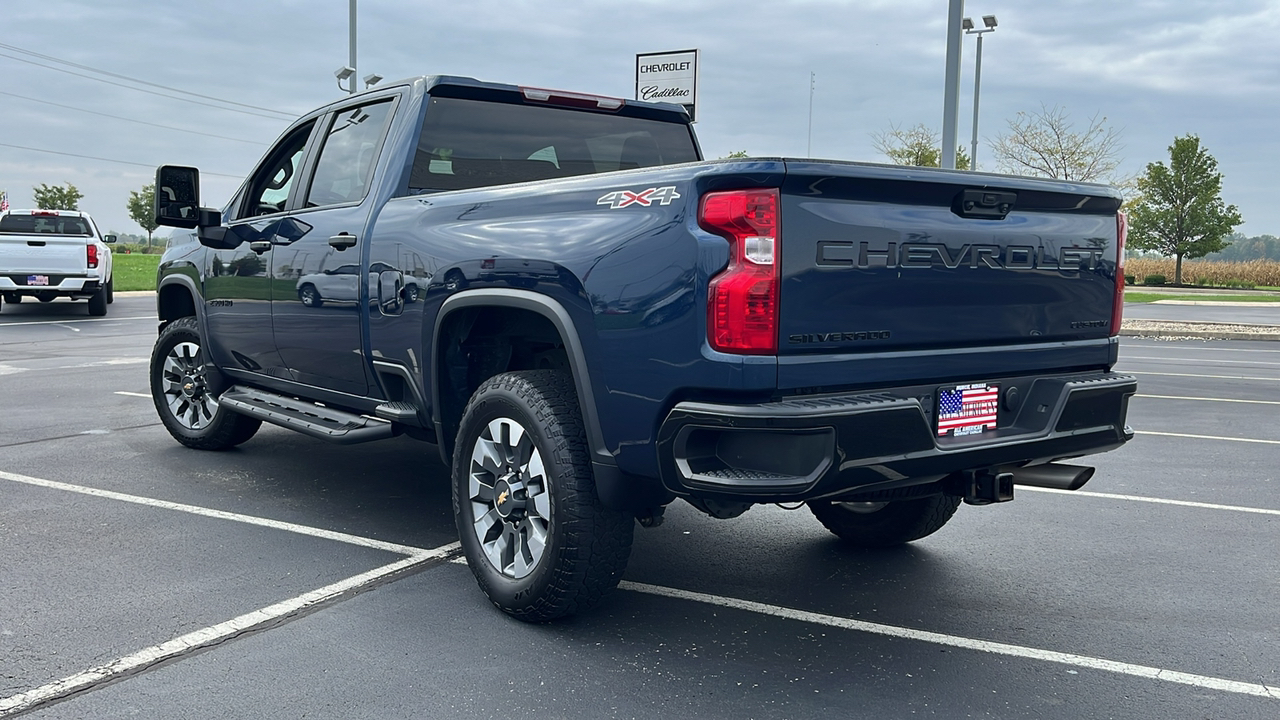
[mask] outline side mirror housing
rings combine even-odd
[[[193,167],[164,165],[157,168],[154,195],[155,199],[154,218],[158,225],[190,229],[198,227],[200,223],[199,190],[199,171]]]
[[[117,236],[113,234],[110,234],[103,236],[103,242],[106,244],[113,244],[117,242]]]

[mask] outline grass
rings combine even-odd
[[[1154,302],[1160,300],[1179,300],[1221,302],[1247,302],[1270,303],[1280,302],[1280,296],[1256,295],[1197,295],[1144,292],[1133,292],[1126,290],[1124,297],[1126,302],[1143,303]]]
[[[113,286],[115,291],[155,290],[156,272],[161,255],[127,254],[117,253],[112,255],[113,265]]]

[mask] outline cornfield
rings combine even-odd
[[[1206,285],[1222,287],[1243,284],[1255,286],[1280,286],[1280,262],[1272,260],[1256,260],[1241,262],[1219,262],[1199,260],[1190,261],[1184,260],[1182,267],[1182,280],[1184,285]],[[1138,284],[1148,275],[1164,275],[1167,283],[1173,284],[1175,275],[1175,258],[1139,257],[1125,259],[1125,274],[1133,276]]]

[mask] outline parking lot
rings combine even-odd
[[[761,506],[734,520],[713,520],[682,504],[672,505],[662,528],[639,529],[623,587],[601,609],[554,624],[536,627],[510,620],[489,605],[456,554],[446,470],[427,446],[405,439],[340,448],[269,426],[233,452],[209,453],[183,449],[160,426],[148,394],[146,362],[156,327],[151,297],[118,297],[107,318],[88,319],[79,303],[5,305],[0,329],[0,717],[66,718],[393,717],[754,718],[795,717],[1280,718],[1280,393],[1280,343],[1124,338],[1120,369],[1140,378],[1128,419],[1139,435],[1122,450],[1085,461],[1099,471],[1082,492],[1018,489],[1015,503],[962,509],[944,530],[909,546],[883,551],[846,550],[808,512]]]

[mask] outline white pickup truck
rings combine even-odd
[[[106,316],[108,306],[113,300],[112,255],[108,246],[117,239],[112,235],[102,236],[89,214],[77,211],[53,210],[13,210],[0,213],[0,303],[18,304],[25,297],[33,297],[42,302],[50,302],[59,297],[88,301],[89,315]]]

